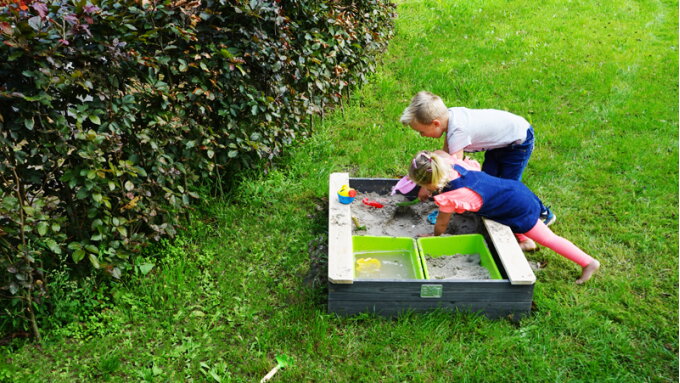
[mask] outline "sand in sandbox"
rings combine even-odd
[[[427,221],[427,216],[438,208],[432,201],[421,202],[410,206],[396,206],[396,203],[408,201],[403,195],[397,194],[393,196],[387,196],[375,193],[358,193],[350,208],[352,217],[357,219],[360,226],[364,226],[366,230],[357,230],[356,224],[352,223],[352,235],[377,236],[406,237],[414,238],[424,234],[433,234],[434,226]],[[463,234],[478,233],[478,218],[472,216],[454,215],[447,231],[448,234]],[[368,206],[362,203],[363,198],[381,203],[385,207],[379,208]]]
[[[445,280],[452,279],[479,280],[491,279],[489,271],[480,264],[480,254],[457,254],[455,255],[446,255],[438,257],[426,257],[426,261],[429,275],[429,279]]]

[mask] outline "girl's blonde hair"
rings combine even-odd
[[[448,110],[440,97],[428,91],[420,91],[413,97],[409,106],[404,111],[399,121],[404,125],[410,125],[414,120],[421,124],[430,124],[435,119],[445,116],[448,112]]]
[[[421,151],[412,159],[409,169],[409,178],[414,182],[420,186],[431,185],[441,188],[445,186],[449,181],[449,165],[445,159],[429,151]]]

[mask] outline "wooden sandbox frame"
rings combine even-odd
[[[513,234],[508,227],[488,219],[481,219],[480,232],[484,237],[503,278],[499,280],[355,280],[354,275],[354,258],[352,246],[352,232],[351,205],[340,204],[336,193],[344,183],[362,193],[372,192],[387,195],[398,180],[381,178],[350,178],[348,173],[331,173],[329,183],[328,289],[328,311],[342,315],[350,315],[366,312],[386,316],[396,316],[405,311],[425,311],[439,308],[451,310],[479,312],[490,318],[508,317],[518,319],[530,313],[536,278]]]

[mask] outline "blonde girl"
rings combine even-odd
[[[495,177],[480,171],[478,162],[469,160],[465,161],[441,151],[433,152],[421,151],[413,159],[409,167],[409,178],[417,184],[431,192],[441,192],[433,197],[440,210],[433,232],[437,236],[443,234],[447,228],[453,213],[474,212],[479,215],[509,226],[514,233],[523,235],[582,266],[582,273],[576,284],[585,283],[598,270],[600,263],[584,252],[568,240],[553,233],[541,219],[541,205],[538,197],[519,181]]]

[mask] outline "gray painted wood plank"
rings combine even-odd
[[[391,193],[391,189],[397,183],[398,179],[388,178],[350,178],[350,186],[363,193],[377,193],[387,195]]]
[[[423,301],[430,301],[434,302],[441,301],[482,302],[531,302],[532,296],[530,291],[521,292],[497,294],[477,293],[453,294],[445,294],[439,298],[422,298],[419,293],[407,294],[393,294],[389,295],[381,294],[362,294],[340,293],[329,293],[328,301],[346,301],[369,302],[394,302],[407,301],[417,303]]]
[[[385,302],[387,303],[375,302],[370,303],[364,302],[329,302],[329,311],[342,315],[355,315],[361,313],[372,313],[383,316],[396,316],[405,312],[425,312],[439,309],[451,311],[458,311],[482,314],[490,318],[497,318],[511,316],[517,318],[529,315],[531,308],[531,303],[521,302],[501,303],[485,304],[481,303],[449,302],[434,302],[415,304],[412,302]]]
[[[408,301],[414,302],[427,301],[444,301],[448,300],[474,302],[531,302],[533,295],[533,285],[525,285],[513,286],[508,283],[502,284],[468,282],[441,284],[442,288],[441,297],[425,298],[421,296],[421,286],[434,284],[430,283],[409,282],[355,282],[352,286],[328,284],[328,301],[389,302]]]

